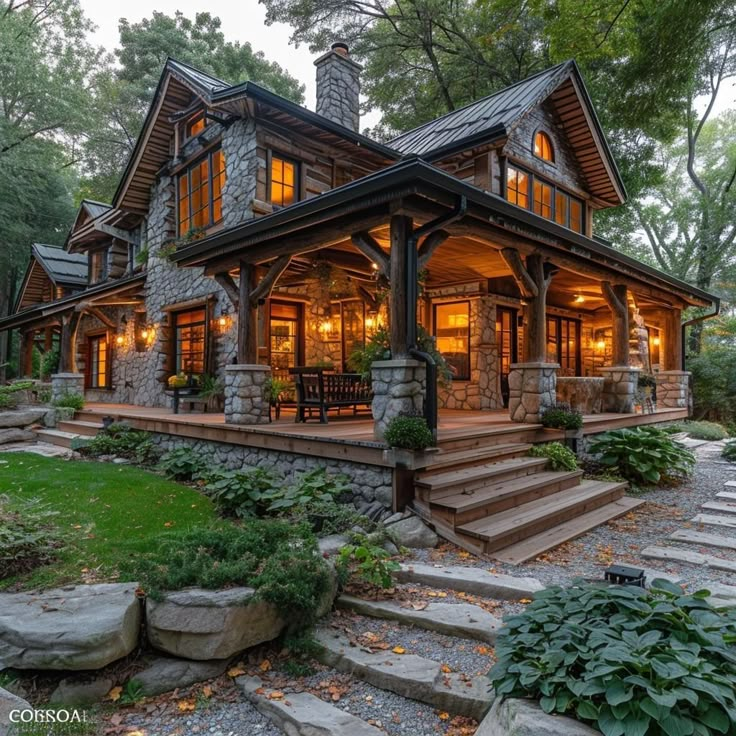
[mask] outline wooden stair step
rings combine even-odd
[[[79,435],[75,433],[67,432],[56,429],[39,429],[34,431],[38,439],[43,442],[70,449],[72,445],[72,440],[77,438]]]
[[[93,437],[97,435],[103,428],[102,423],[98,423],[74,419],[76,420],[62,421],[58,422],[57,429],[68,433]]]
[[[644,503],[644,500],[626,496],[553,527],[533,536],[492,553],[491,558],[510,564],[519,564],[536,558],[543,553],[577,537],[615,518],[620,517]]]
[[[432,492],[432,499],[441,497],[443,491],[454,495],[465,490],[483,485],[487,481],[491,481],[496,478],[507,476],[526,475],[543,469],[547,464],[547,458],[522,457],[480,464],[458,470],[454,469],[443,473],[415,479],[415,485]]]
[[[497,514],[461,525],[456,530],[462,534],[483,540],[485,549],[489,553],[503,548],[546,530],[575,516],[581,515],[623,496],[627,483],[592,481],[586,481],[578,486],[555,493],[541,500],[533,501]]]
[[[480,430],[470,433],[465,430],[454,430],[457,434],[453,435],[453,430],[442,432],[437,445],[443,450],[456,450],[486,447],[513,442],[535,442],[537,431],[542,425],[526,424],[518,426],[504,426]]]
[[[457,468],[478,463],[495,461],[499,459],[525,455],[532,446],[530,443],[510,443],[462,450],[440,451],[434,454],[431,462],[417,473],[417,477],[427,477],[436,473],[444,472],[448,467]]]
[[[517,501],[502,509],[496,507],[495,514],[512,507],[519,507],[533,500],[579,485],[579,480],[583,474],[581,470],[575,471],[545,471],[511,479],[502,480],[469,493],[460,492],[438,498],[429,498],[430,508],[435,509],[441,508],[461,513],[484,507],[497,506],[506,501]],[[533,496],[518,501],[518,496],[528,496],[533,493]],[[555,489],[544,493],[547,488]]]

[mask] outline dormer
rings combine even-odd
[[[31,257],[19,291],[14,311],[17,312],[35,305],[54,301],[71,295],[85,288],[87,281],[88,260],[84,255],[67,253],[59,246],[34,243],[31,248]]]

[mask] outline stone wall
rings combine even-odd
[[[663,371],[656,374],[656,386],[657,406],[660,408],[687,408],[689,405],[690,393],[689,382],[691,373],[684,371],[678,371]]]
[[[316,112],[325,117],[358,133],[360,125],[360,79],[361,65],[348,58],[347,53],[331,50],[315,61],[317,94],[316,103]]]
[[[509,387],[510,391],[509,406],[510,417],[513,421],[525,423],[538,423],[545,410],[556,405],[556,372],[560,365],[551,363],[519,363],[511,365],[509,377]]]
[[[604,378],[603,397],[602,403],[604,412],[625,413],[630,413],[634,411],[634,401],[640,372],[640,368],[620,366],[599,369]]]
[[[326,459],[308,455],[208,441],[176,437],[166,434],[155,433],[151,435],[153,441],[163,452],[179,447],[190,447],[192,451],[205,455],[212,464],[220,465],[233,469],[256,467],[274,471],[286,477],[287,482],[297,473],[323,467],[333,474],[342,474],[348,477],[353,489],[353,501],[357,506],[363,503],[377,501],[388,508],[392,505],[392,468],[354,462],[344,459]]]
[[[226,366],[224,389],[225,404],[224,409],[225,421],[230,424],[258,424],[270,421],[269,400],[267,393],[267,382],[271,374],[270,366],[237,364]]]
[[[440,406],[450,409],[478,410],[502,408],[503,404],[500,389],[498,366],[498,351],[496,339],[496,304],[491,296],[483,296],[470,300],[470,381],[452,381],[451,385],[439,391]]]

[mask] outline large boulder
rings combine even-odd
[[[195,661],[164,657],[155,657],[145,669],[135,674],[131,679],[140,685],[145,695],[152,696],[171,691],[220,676],[226,670],[229,660]]]
[[[31,430],[20,428],[5,428],[0,430],[0,445],[19,442],[24,442],[36,439],[35,433]]]
[[[546,714],[535,701],[520,699],[499,699],[495,700],[489,712],[480,724],[475,736],[541,736],[600,736],[599,732],[570,718]]]
[[[30,710],[32,707],[27,701],[0,687],[0,736],[8,736],[10,733],[11,722],[10,717],[11,712],[17,710]]]
[[[63,678],[50,696],[49,703],[54,705],[77,706],[88,706],[101,702],[107,695],[113,687],[114,683],[113,679],[109,677],[102,677],[98,679],[86,680],[74,678]]]
[[[48,410],[46,407],[30,407],[9,411],[0,411],[0,428],[20,428],[27,427],[42,420]]]
[[[141,606],[135,594],[137,583],[84,585],[33,593],[0,593],[0,670],[5,668],[55,670],[82,670],[99,669],[114,661],[127,655],[137,646],[141,616]]]
[[[161,601],[149,600],[147,604],[147,633],[151,646],[178,657],[197,660],[225,659],[245,649],[275,639],[282,631],[284,623],[274,605],[253,599],[256,591],[248,586],[219,591],[214,591],[192,588],[166,594]]]
[[[409,516],[386,526],[386,530],[395,543],[401,547],[416,548],[431,548],[436,546],[439,540],[437,534],[431,529],[419,518],[415,516]]]

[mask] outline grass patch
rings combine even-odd
[[[7,453],[0,464],[0,494],[7,494],[11,511],[37,499],[46,509],[57,512],[53,520],[64,543],[55,561],[31,572],[0,581],[0,588],[32,589],[93,580],[103,581],[113,579],[124,557],[133,557],[149,548],[152,538],[168,530],[182,532],[216,523],[216,515],[211,501],[193,489],[132,466],[108,463],[68,461],[25,453]]]

